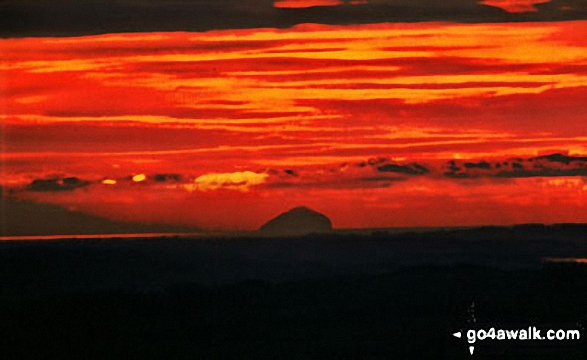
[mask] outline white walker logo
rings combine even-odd
[[[486,330],[484,329],[471,329],[466,331],[467,341],[470,344],[474,344],[478,341],[483,341],[488,339],[495,340],[518,340],[522,341],[527,340],[539,340],[537,341],[548,340],[552,341],[555,340],[561,341],[570,340],[580,340],[581,334],[579,330],[565,330],[561,329],[557,330],[548,330],[545,332],[546,336],[543,336],[543,331],[535,327],[529,327],[526,329],[518,329],[514,330],[498,329],[493,327]],[[457,332],[452,334],[455,337],[461,339],[464,332]],[[474,346],[470,346],[469,350],[472,356],[474,350]]]
[[[467,321],[469,329],[456,332],[451,334],[456,338],[461,339],[465,336],[467,341],[470,354],[473,355],[475,348],[475,344],[480,341],[492,340],[499,341],[576,341],[581,339],[581,331],[576,329],[565,330],[561,329],[556,330],[550,329],[541,329],[535,326],[530,326],[526,328],[512,329],[506,329],[493,327],[487,328],[482,328],[477,323],[477,319],[475,315],[475,306],[473,302],[467,311],[468,317]]]
[[[495,328],[491,328],[487,331],[483,329],[474,330],[472,329],[467,331],[467,341],[473,345],[477,340],[483,340],[487,339],[498,340],[544,340],[544,338],[541,334],[541,330],[539,330],[535,327],[529,327],[528,329],[514,330],[502,330],[504,329],[496,330]]]

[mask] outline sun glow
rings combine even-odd
[[[146,181],[147,178],[146,175],[142,174],[137,174],[132,177],[132,181],[135,182],[142,182]]]

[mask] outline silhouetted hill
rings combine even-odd
[[[262,226],[259,230],[263,233],[273,235],[301,235],[316,232],[323,232],[332,230],[332,224],[329,218],[324,215],[306,207],[301,206],[292,209],[274,218]]]

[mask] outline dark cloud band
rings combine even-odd
[[[0,3],[0,37],[50,36],[75,36],[95,34],[127,32],[176,31],[204,31],[218,29],[236,29],[266,27],[284,28],[303,23],[338,24],[357,24],[393,22],[449,21],[473,23],[486,22],[554,21],[587,19],[587,4],[582,0],[556,0],[534,6],[539,11],[522,13],[509,13],[499,8],[480,4],[475,0],[454,0],[441,2],[394,0],[381,0],[359,5],[342,4],[338,6],[299,8],[275,8],[271,0],[242,1],[238,0],[178,0],[170,1],[134,0],[112,1],[103,0],[81,1],[60,0],[42,3],[30,0],[11,0]]]

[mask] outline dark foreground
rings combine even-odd
[[[526,328],[533,325],[543,329],[580,329],[587,324],[587,266],[571,263],[543,263],[542,257],[587,257],[587,226],[525,226],[513,228],[493,228],[413,234],[389,235],[383,232],[370,235],[319,235],[285,239],[154,239],[66,240],[42,242],[0,242],[0,359],[115,359],[471,359],[466,339],[452,338],[451,333],[472,328]],[[587,332],[580,341],[477,341],[473,359],[587,359]]]

